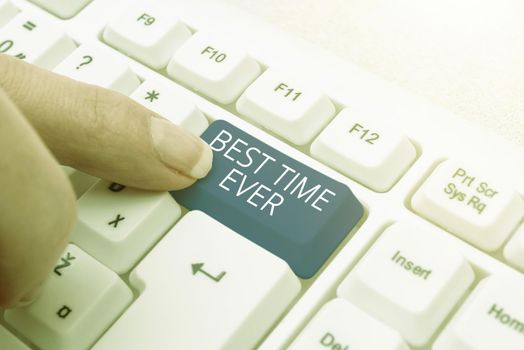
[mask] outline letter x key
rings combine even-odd
[[[119,214],[117,214],[116,218],[113,220],[109,222],[108,221],[108,225],[113,225],[114,228],[117,228],[119,222],[125,219],[125,217],[124,217]]]

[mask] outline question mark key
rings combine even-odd
[[[97,44],[84,44],[79,47],[55,68],[54,72],[67,76],[76,80],[114,90],[128,95],[139,86],[140,82],[138,78],[130,69],[127,62],[124,58],[118,56],[110,49]]]
[[[80,69],[82,66],[90,64],[93,60],[93,57],[89,55],[86,55],[82,57],[83,61],[76,67],[76,69]]]

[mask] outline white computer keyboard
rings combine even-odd
[[[78,196],[79,218],[71,243],[50,275],[40,298],[32,306],[3,312],[0,321],[0,349],[310,349],[348,350],[353,349],[480,349],[524,349],[524,257],[524,149],[405,92],[313,46],[216,0],[127,1],[117,0],[0,0],[0,51],[73,78],[119,91],[206,139],[215,151],[214,171],[231,171],[208,192],[210,181],[196,184],[205,194],[192,191],[172,196],[209,213],[183,208],[167,193],[148,193],[98,179],[69,168],[68,173]],[[256,177],[272,166],[280,166],[280,177],[267,183]],[[291,202],[297,204],[283,222],[273,220]]]

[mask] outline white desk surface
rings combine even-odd
[[[427,98],[524,146],[524,2],[520,0],[481,1],[477,0],[234,0],[224,0],[257,15],[263,19],[333,52],[343,58],[365,67],[370,71]]]

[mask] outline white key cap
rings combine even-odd
[[[300,145],[308,143],[333,116],[335,112],[335,107],[327,97],[319,91],[296,79],[269,67],[252,85],[251,84],[237,102],[237,109],[242,115],[294,143]]]
[[[22,12],[0,29],[0,53],[5,53],[16,57],[46,69],[52,69],[69,54],[75,49],[75,45],[72,39],[67,36],[60,28],[53,25],[36,15],[24,12]]]
[[[400,350],[405,350],[409,349],[398,333],[381,322],[373,318],[344,299],[337,298],[324,305],[300,334],[287,350],[328,349],[336,349],[340,350],[361,349]]]
[[[504,248],[503,254],[506,260],[512,265],[516,267],[522,271],[524,271],[524,224],[520,226],[520,227],[515,234],[509,241]]]
[[[511,350],[524,350],[524,305],[523,301],[524,289],[524,281],[513,276],[490,276],[480,282],[472,294],[446,327],[433,346],[433,350],[492,350],[496,349]]]
[[[100,335],[115,319],[132,300],[132,292],[116,274],[108,269],[74,245],[69,245],[44,285],[42,293],[34,303],[26,307],[6,311],[5,318],[8,323],[42,349],[46,350],[85,349],[97,339]]]
[[[62,170],[63,169],[67,175],[71,183],[75,193],[76,197],[78,198],[84,194],[88,189],[96,183],[99,179],[95,177],[75,169],[67,166],[62,166]]]
[[[447,160],[438,166],[412,198],[411,203],[414,210],[422,216],[478,247],[487,251],[493,251],[499,248],[513,230],[524,215],[524,200],[512,189],[507,187],[505,183],[467,165],[455,161]]]
[[[10,0],[0,0],[0,27],[7,23],[10,20],[18,13],[18,9],[14,6]]]
[[[137,267],[131,275],[131,282],[143,292],[119,320],[110,329],[92,349],[252,349],[300,291],[300,283],[285,262],[219,223],[202,212],[192,211],[182,218],[177,224]]]
[[[337,289],[337,295],[347,299],[373,316],[399,331],[406,341],[415,346],[424,346],[442,321],[473,281],[474,273],[467,262],[453,247],[446,243],[438,236],[443,233],[416,226],[397,223],[387,229]]]
[[[189,29],[179,20],[173,17],[173,10],[152,6],[150,4],[140,3],[139,5],[123,11],[121,16],[116,18],[109,23],[106,27],[103,34],[103,39],[112,46],[135,58],[145,64],[157,69],[164,68],[168,63],[171,56],[176,49],[192,35]]]
[[[167,68],[168,75],[190,86],[222,104],[232,103],[260,73],[260,68],[257,62],[246,53],[239,48],[215,38],[210,34],[198,32],[176,51]]]
[[[28,347],[23,343],[16,337],[1,325],[0,326],[0,343],[1,349],[12,350],[30,350],[30,348]]]
[[[78,48],[54,69],[54,72],[67,76],[76,80],[114,90],[126,95],[128,95],[139,86],[140,82],[138,78],[130,69],[126,61],[120,57],[116,55],[109,49],[100,45],[92,44],[84,44]]]
[[[61,18],[66,19],[70,18],[74,16],[92,0],[70,0],[66,1],[60,0],[29,0],[38,5],[57,16]]]
[[[416,156],[416,150],[407,138],[392,126],[373,120],[366,116],[365,112],[355,111],[351,109],[344,109],[322,132],[311,146],[311,155],[348,176],[376,191],[383,192],[389,190],[414,160]]]
[[[104,181],[99,181],[78,200],[78,221],[72,236],[72,241],[117,273],[121,274],[129,270],[142,256],[176,221],[180,217],[181,211],[180,207],[167,192],[153,192],[143,191]]]
[[[207,127],[209,123],[202,113],[197,109],[195,105],[185,99],[173,88],[153,80],[148,80],[143,83],[132,93],[130,97],[151,110],[168,119],[175,124],[183,127],[189,130],[196,135],[200,135]]]

